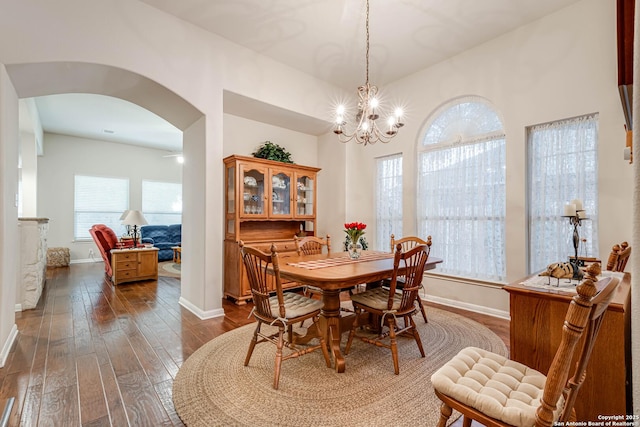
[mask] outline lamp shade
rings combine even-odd
[[[119,218],[120,221],[123,221],[131,211],[131,210],[128,209],[123,212],[123,213]]]
[[[148,224],[141,211],[135,210],[130,210],[122,222],[123,225],[144,225]]]

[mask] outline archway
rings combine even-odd
[[[146,77],[130,71],[108,65],[74,62],[50,62],[46,63],[16,64],[6,66],[7,73],[18,98],[26,98],[65,93],[90,93],[110,96],[126,100],[142,107],[165,119],[183,132],[184,155],[191,156],[194,160],[191,168],[186,168],[183,174],[183,185],[201,193],[183,199],[183,242],[186,246],[193,244],[193,258],[186,257],[183,266],[183,288],[180,303],[200,317],[211,317],[223,314],[221,308],[207,311],[189,301],[199,302],[193,295],[199,293],[199,287],[204,287],[204,274],[202,270],[205,251],[202,242],[202,232],[205,228],[205,215],[199,210],[205,210],[197,201],[203,199],[204,180],[203,176],[205,144],[205,115],[183,98],[162,85]],[[184,279],[189,279],[189,286],[193,287],[188,293],[193,297],[185,298]]]

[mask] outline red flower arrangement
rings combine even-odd
[[[354,222],[350,223],[344,223],[345,232],[353,243],[358,243],[361,236],[365,234],[366,224],[358,222]]]

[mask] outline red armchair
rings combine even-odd
[[[113,273],[111,263],[111,250],[117,247],[118,242],[118,238],[113,230],[104,224],[96,224],[91,227],[90,232],[99,250],[104,261],[106,275],[111,278]]]

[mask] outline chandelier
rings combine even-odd
[[[377,122],[383,112],[378,99],[378,90],[377,86],[369,84],[369,0],[366,0],[366,77],[365,84],[358,87],[357,91],[359,99],[358,104],[358,111],[355,118],[357,125],[354,130],[350,133],[346,131],[347,122],[345,118],[346,110],[343,105],[339,105],[336,110],[336,114],[335,127],[332,131],[338,135],[340,141],[345,143],[354,140],[361,145],[374,144],[379,141],[387,144],[397,133],[399,128],[405,124],[401,122],[403,112],[399,107],[387,119],[387,125],[383,131],[378,127]]]

